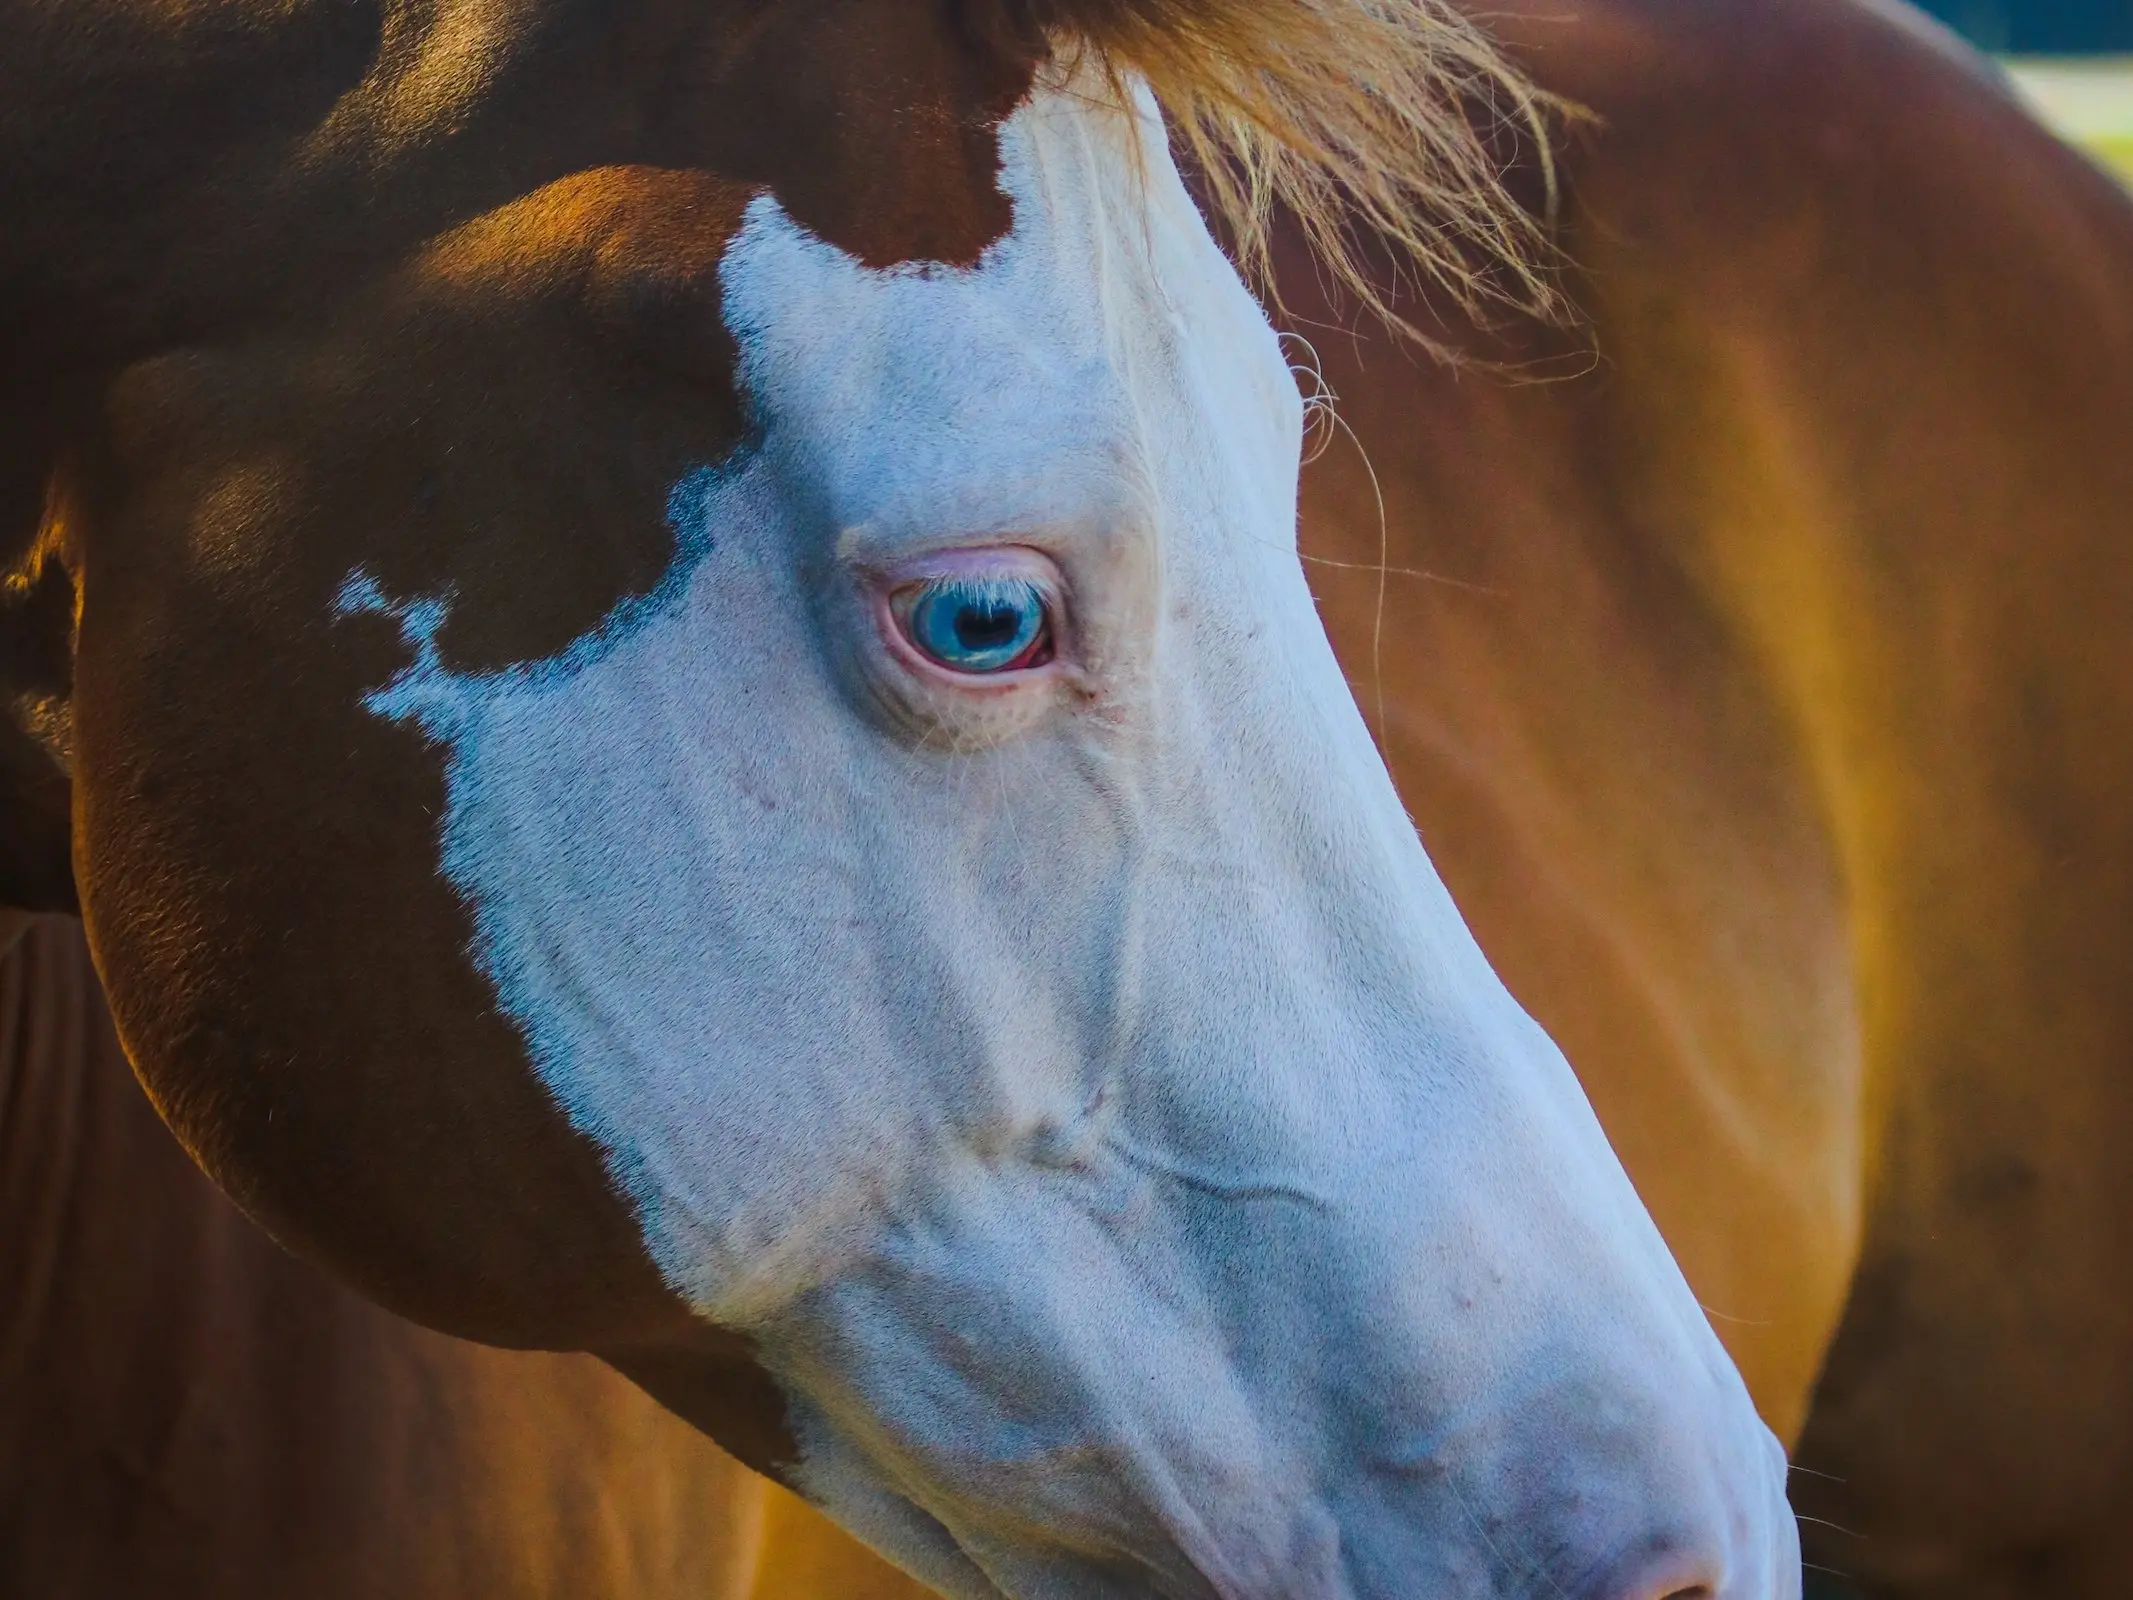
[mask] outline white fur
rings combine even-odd
[[[1452,1596],[1568,1587],[1615,1563],[1677,1559],[1732,1597],[1794,1592],[1780,1462],[1558,1056],[1495,981],[1423,854],[1335,667],[1292,548],[1301,408],[1271,330],[1203,229],[1145,105],[1132,117],[1044,90],[1002,133],[1015,228],[972,270],[867,271],[759,199],[723,263],[723,286],[759,437],[675,487],[682,553],[664,584],[558,658],[480,677],[447,672],[427,645],[448,600],[388,596],[357,573],[341,603],[398,614],[416,659],[369,702],[380,716],[417,720],[449,750],[443,868],[476,911],[480,959],[555,1097],[606,1150],[668,1280],[708,1315],[752,1331],[793,1400],[808,1493],[908,1567],[956,1595]],[[1037,546],[1060,565],[1071,592],[1079,687],[1001,715],[884,693],[856,575],[911,552],[985,542]]]

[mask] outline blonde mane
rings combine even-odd
[[[1358,301],[1433,349],[1439,347],[1395,308],[1401,272],[1446,291],[1469,313],[1530,314],[1557,321],[1564,314],[1545,225],[1509,192],[1489,134],[1509,128],[1524,136],[1552,187],[1547,121],[1558,105],[1535,89],[1477,25],[1444,0],[1033,0],[1031,21],[1067,56],[1092,55],[1109,74],[1140,73],[1160,99],[1182,146],[1204,174],[1205,193],[1248,275],[1271,290],[1271,226],[1282,211],[1294,216],[1320,260]],[[1374,236],[1395,256],[1395,282],[1370,270],[1363,256]]]

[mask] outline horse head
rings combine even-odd
[[[818,7],[388,7],[369,29],[280,12],[234,39],[305,63],[244,129],[140,129],[131,190],[138,273],[108,272],[51,315],[73,402],[16,591],[21,616],[58,582],[76,603],[33,735],[71,777],[73,874],[124,1039],[150,1094],[198,1160],[272,1232],[412,1317],[483,1341],[591,1350],[950,1595],[1771,1597],[1797,1592],[1782,1460],[1554,1048],[1495,979],[1426,858],[1332,657],[1294,551],[1303,405],[1278,341],[1180,180],[1147,74],[1233,50],[1272,1],[1118,7],[1109,21],[913,0]]]

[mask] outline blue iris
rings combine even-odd
[[[1019,577],[957,576],[933,579],[924,585],[910,605],[906,622],[910,639],[923,653],[952,670],[976,674],[997,672],[1020,664],[1044,632],[1049,614],[1044,594],[1037,584]]]

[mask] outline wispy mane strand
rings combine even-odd
[[[1508,190],[1488,133],[1491,123],[1516,129],[1549,171],[1549,120],[1559,106],[1535,89],[1478,26],[1446,0],[1025,0],[1027,17],[1068,55],[1092,55],[1108,73],[1137,72],[1151,84],[1185,149],[1203,172],[1206,194],[1248,274],[1270,287],[1271,222],[1282,211],[1295,217],[1321,261],[1358,300],[1428,344],[1436,343],[1399,317],[1391,289],[1363,258],[1373,235],[1404,268],[1445,290],[1470,313],[1526,313],[1557,321],[1563,314],[1546,227]]]

